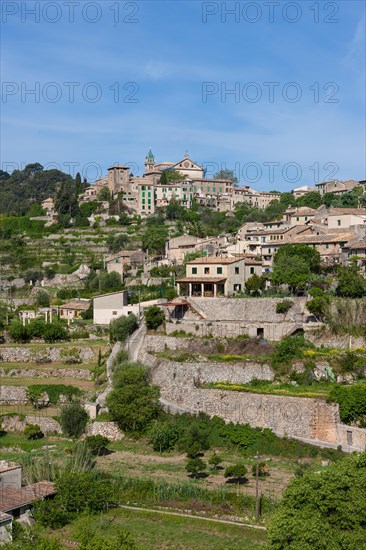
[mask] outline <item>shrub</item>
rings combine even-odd
[[[199,477],[200,473],[204,472],[206,469],[206,463],[200,458],[190,458],[187,462],[185,469],[190,473],[192,477],[197,478]]]
[[[268,465],[264,462],[263,461],[258,463],[258,476],[260,477],[264,477],[269,476],[269,469]],[[256,476],[257,467],[256,464],[253,464],[252,469],[252,475],[255,476]]]
[[[39,425],[37,424],[29,424],[25,427],[24,432],[24,434],[27,438],[31,440],[40,439],[44,437],[44,433],[41,430]]]
[[[150,441],[153,447],[154,451],[162,452],[169,451],[173,449],[181,434],[179,427],[171,423],[165,422],[156,422],[149,431]]]
[[[23,326],[23,324],[18,320],[13,320],[10,324],[8,330],[9,335],[13,341],[20,343],[24,343],[28,342],[31,338],[31,334],[28,326]]]
[[[60,421],[61,427],[66,436],[77,438],[84,433],[88,420],[88,415],[83,407],[79,402],[75,402],[65,406],[61,410]]]
[[[118,341],[125,342],[128,336],[136,330],[138,326],[138,321],[136,316],[132,314],[127,316],[121,316],[116,319],[110,323],[110,337],[113,342]]]
[[[284,300],[282,301],[277,303],[276,306],[276,313],[279,314],[285,314],[289,311],[293,304],[293,301],[291,300]]]
[[[62,340],[68,340],[70,339],[67,328],[59,321],[55,321],[51,323],[45,323],[43,335],[45,342],[54,342]]]
[[[89,448],[93,455],[95,455],[99,456],[105,454],[108,450],[107,448],[110,442],[109,439],[103,436],[98,434],[99,435],[94,435],[86,437],[85,441],[88,448]]]
[[[222,458],[215,452],[209,459],[208,462],[212,467],[213,470],[217,471],[218,467],[222,462]]]
[[[225,469],[224,476],[226,478],[230,478],[234,481],[238,482],[244,478],[247,472],[247,468],[246,467],[242,462],[238,462],[238,463],[229,466]]]
[[[27,396],[30,401],[34,404],[41,398],[42,394],[47,393],[50,403],[54,405],[58,403],[61,395],[66,396],[70,400],[74,397],[79,397],[83,395],[83,391],[74,386],[70,386],[62,384],[34,384],[27,387]]]
[[[149,330],[156,330],[159,326],[163,324],[165,317],[164,312],[157,306],[152,306],[148,308],[147,309],[145,313],[145,319],[146,325]]]
[[[350,386],[342,386],[336,385],[330,389],[328,400],[332,402],[336,402],[339,404],[340,420],[346,424],[350,424],[353,422],[357,422],[362,427],[366,427],[366,384],[357,384]]]
[[[49,307],[50,303],[50,300],[49,296],[47,292],[43,290],[39,290],[36,295],[35,301],[36,301],[37,306],[42,307]]]

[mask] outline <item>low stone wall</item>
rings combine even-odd
[[[251,337],[257,337],[257,329],[263,329],[262,336],[268,340],[277,341],[293,333],[300,325],[294,322],[286,322],[268,323],[262,322],[254,323],[250,323],[243,321],[226,321],[194,320],[183,320],[178,323],[166,323],[166,330],[167,334],[180,330],[184,330],[185,332],[194,336],[203,337],[210,336],[223,338],[224,337],[236,337],[245,334]]]
[[[26,387],[16,386],[0,386],[0,404],[12,404],[19,405],[26,404],[29,402],[26,396]]]
[[[269,428],[279,436],[287,436],[321,445],[335,447],[341,445],[346,450],[360,450],[366,448],[366,430],[350,427],[344,427],[340,424],[338,404],[330,404],[321,399],[278,396],[229,391],[202,389],[198,384],[209,380],[209,370],[213,365],[191,365],[160,361],[152,367],[152,382],[160,387],[162,401],[167,408],[171,407],[173,411],[185,411],[195,414],[202,411],[210,416],[219,416],[227,422],[242,423],[248,423],[254,427]],[[237,381],[242,380],[242,374],[238,377],[234,366],[225,366],[234,372],[230,380]],[[352,444],[347,444],[347,432],[352,434]]]
[[[57,421],[50,417],[37,415],[33,416],[31,415],[27,415],[24,420],[21,420],[19,416],[10,416],[2,418],[2,425],[4,430],[8,432],[23,432],[26,426],[30,424],[35,424],[39,425],[42,432],[46,433],[50,433],[54,432],[58,433],[62,433],[61,426]]]
[[[60,347],[34,348],[25,346],[13,347],[0,346],[0,362],[17,363],[31,362],[36,363],[63,362],[71,361],[72,362],[81,362],[95,360],[96,356],[92,348],[88,346],[73,346],[71,343],[69,347]]]
[[[69,379],[92,380],[92,374],[89,370],[77,369],[73,369],[63,368],[46,370],[26,369],[15,369],[17,368],[6,369],[0,368],[0,377],[4,377],[25,378],[40,378],[44,379],[51,378]]]
[[[112,422],[106,422],[94,421],[87,426],[86,435],[88,436],[97,435],[101,435],[107,438],[111,441],[116,441],[120,440],[124,438],[124,434],[120,431],[116,423]]]
[[[245,361],[232,364],[224,363],[182,363],[154,360],[146,361],[145,357],[145,364],[149,364],[154,367],[156,371],[166,369],[167,380],[171,376],[180,384],[185,387],[189,387],[193,384],[194,388],[206,384],[221,382],[227,382],[235,384],[245,384],[255,379],[272,381],[274,378],[274,371],[267,365],[263,365],[254,361]],[[161,368],[158,364],[161,363]]]
[[[335,335],[328,332],[322,331],[316,331],[312,332],[306,332],[306,339],[308,340],[318,347],[322,345],[325,347],[345,349],[349,349],[366,348],[366,341],[364,338],[351,336],[352,335]]]

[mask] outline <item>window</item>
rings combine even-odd
[[[241,290],[241,284],[234,284],[233,288],[234,292],[242,291]]]
[[[299,217],[296,217],[296,221],[299,221]]]
[[[305,221],[309,220],[308,219],[307,215],[306,217],[305,215]]]
[[[222,193],[222,188],[219,188],[219,192]]]
[[[145,197],[145,192],[142,192],[142,197]]]
[[[254,274],[255,271],[254,267],[250,267],[250,274]]]
[[[239,267],[235,267],[235,274],[239,274]]]
[[[145,199],[142,199],[142,204],[145,204]]]
[[[209,267],[205,267],[204,269],[204,273],[207,274],[211,273],[210,272],[210,268]]]
[[[348,445],[352,445],[353,443],[353,436],[352,431],[347,431],[347,443]]]
[[[197,274],[197,268],[196,267],[192,267],[192,274]]]
[[[337,225],[340,226],[341,226],[341,220],[337,220]]]
[[[112,315],[114,316],[117,315],[117,311],[112,311]]]
[[[222,274],[222,267],[217,267],[217,274]]]
[[[207,187],[207,191],[209,194],[210,190],[210,187]]]

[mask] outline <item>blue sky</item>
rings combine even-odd
[[[55,164],[65,171],[81,171],[92,181],[114,163],[131,164],[134,173],[143,173],[143,161],[150,145],[158,161],[179,161],[187,151],[193,160],[206,166],[208,177],[219,167],[234,169],[241,182],[262,190],[283,190],[328,179],[366,179],[365,141],[365,2],[349,0],[336,2],[271,2],[273,13],[266,2],[141,1],[64,1],[18,2],[2,0],[1,74],[3,83],[1,105],[1,168],[9,168],[36,161],[46,165]],[[37,90],[35,95],[25,93],[32,89]]]

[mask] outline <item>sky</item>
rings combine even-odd
[[[259,190],[289,190],[300,185],[310,185],[331,179],[366,179],[365,38],[365,2],[357,0],[337,1],[235,1],[163,0],[127,1],[47,0],[22,2],[1,0],[1,170],[11,171],[39,161],[45,168],[57,167],[73,175],[78,171],[91,182],[105,174],[108,167],[117,163],[129,165],[135,175],[143,175],[145,155],[151,147],[157,161],[179,162],[187,152],[191,159],[205,167],[208,178],[220,169],[232,169],[240,182]]]

